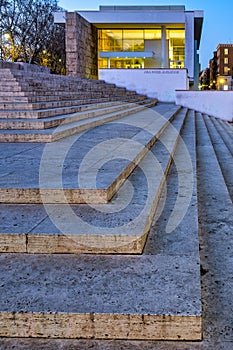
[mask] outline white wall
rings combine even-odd
[[[185,15],[185,21],[186,19],[185,28],[186,28],[185,35],[185,67],[187,68],[188,72],[188,76],[192,79],[194,79],[194,54],[195,56],[194,47],[194,16],[193,12],[187,12]]]
[[[110,24],[115,23],[113,24],[120,23],[118,24],[126,23],[131,24],[158,23],[162,24],[173,23],[185,23],[185,10],[175,11],[144,11],[140,10],[136,11],[132,11],[128,10],[124,11],[116,11],[79,11],[77,12],[89,22],[95,24]]]
[[[99,79],[104,80],[109,83],[113,83],[121,87],[125,87],[130,90],[134,90],[138,92],[146,95],[149,97],[156,98],[162,102],[175,102],[175,90],[183,90],[188,89],[188,84],[187,73],[186,69],[100,69],[99,74]]]
[[[195,110],[209,115],[215,117],[228,121],[233,121],[233,91],[176,91],[176,104],[179,105],[190,108]]]

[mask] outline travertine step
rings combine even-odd
[[[102,114],[99,116],[90,117],[77,121],[72,121],[68,123],[63,124],[57,127],[50,127],[49,129],[39,130],[29,130],[17,129],[9,130],[5,129],[0,131],[0,142],[50,142],[58,140],[72,135],[80,132],[100,125],[126,116],[140,111],[146,108],[154,106],[157,102],[152,100],[150,102],[142,105],[134,104],[127,107],[119,111]]]
[[[84,110],[91,109],[98,107],[106,107],[120,104],[127,103],[127,99],[117,99],[114,101],[110,101],[106,98],[107,99],[101,99],[101,102],[99,102],[99,99],[67,100],[56,100],[36,102],[18,101],[16,102],[0,102],[0,110],[31,110],[29,111],[63,107],[80,106],[80,111]],[[138,103],[143,104],[149,102],[149,99],[143,99],[145,100],[134,98],[136,99],[129,99],[129,103]]]
[[[140,103],[140,101],[144,101],[146,99],[145,98],[139,95],[140,96],[135,96],[131,97],[127,96],[114,96],[102,97],[101,100],[98,98],[93,98],[91,99],[89,95],[85,97],[85,99],[80,100],[78,96],[74,95],[70,95],[69,93],[63,92],[65,93],[61,96],[56,95],[38,96],[13,96],[15,95],[7,96],[0,96],[0,99],[2,103],[7,103],[7,102],[11,103],[18,102],[38,103],[60,101],[73,101],[71,100],[77,101],[77,99],[83,104],[91,103],[100,102],[117,101],[126,101],[134,103]]]
[[[40,90],[36,89],[28,89],[28,91],[18,90],[20,91],[1,91],[0,96],[5,97],[10,96],[14,96],[18,97],[22,96],[50,96],[51,94],[51,90],[47,90],[43,89]],[[98,91],[89,90],[91,91],[86,90],[80,91],[71,91],[67,90],[69,91],[65,91],[65,93],[72,97],[73,96],[76,98],[96,98],[107,97],[111,94],[111,90],[110,92],[105,92],[100,90]],[[64,95],[64,91],[56,91],[56,95],[61,97]],[[122,92],[120,95],[119,93],[115,96],[122,96],[122,99],[125,95],[127,95]],[[112,93],[112,96],[116,94]]]
[[[23,80],[19,82],[9,81],[0,86],[0,95],[4,94],[4,92],[18,91],[22,91],[29,94],[32,91],[36,91],[38,94],[44,91],[48,94],[51,90],[55,90],[59,95],[65,91],[70,92],[91,92],[108,93],[112,93],[118,95],[136,95],[136,91],[128,91],[124,88],[107,86],[103,86],[92,83],[88,85],[84,83],[76,84],[70,85],[72,84],[57,84],[55,83],[45,84],[44,81],[39,83],[34,82],[32,83]]]
[[[224,133],[221,126],[217,120],[206,115],[203,116],[204,120],[216,155],[220,167],[228,189],[230,196],[233,202],[233,155],[224,140],[228,136],[224,129]],[[229,144],[231,147],[233,140],[233,134],[231,140],[231,144]],[[231,139],[227,139],[228,142]]]
[[[114,112],[122,110],[128,108],[136,107],[136,105],[122,102],[121,104],[119,103],[113,104],[115,103],[106,103],[106,105],[102,103],[85,105],[74,105],[66,107],[60,107],[47,109],[35,110],[16,111],[12,112],[5,111],[2,113],[6,118],[0,118],[0,129],[41,129],[54,127],[66,122],[76,121]]]
[[[180,138],[175,155],[176,159],[167,183],[167,201],[169,205],[165,205],[163,214],[151,230],[149,238],[166,244],[151,244],[149,239],[145,253],[139,256],[120,255],[71,255],[0,254],[1,268],[0,274],[1,282],[0,307],[0,337],[76,338],[160,340],[202,340],[202,320],[200,282],[200,268],[198,248],[197,208],[196,185],[185,216],[178,227],[173,229],[172,233],[167,233],[163,227],[171,213],[170,208],[176,198],[184,199],[186,188],[179,196],[175,195],[176,167],[187,177],[187,160],[184,156],[184,150]],[[184,128],[183,138],[190,152],[195,176],[195,131],[193,114],[188,118]],[[32,208],[29,214],[25,206],[25,215],[32,216],[33,221],[38,212]],[[19,217],[14,217],[14,224],[20,221]]]
[[[67,105],[66,101],[59,101],[60,106],[56,106],[56,103],[50,103],[50,107],[46,108],[45,109],[46,105],[41,103],[42,107],[41,109],[34,109],[35,104],[31,105],[31,104],[27,107],[32,107],[30,108],[23,109],[21,105],[17,104],[13,107],[17,107],[20,109],[7,109],[7,104],[4,103],[3,106],[6,108],[2,109],[0,107],[0,119],[3,123],[5,118],[7,123],[9,119],[34,119],[47,118],[60,115],[69,114],[82,111],[85,107],[81,104],[77,100],[77,103],[70,101]],[[93,103],[88,104],[88,99],[85,99],[87,107],[86,108],[92,109],[90,108],[96,108],[101,107],[102,99],[98,99],[99,102],[95,103],[96,107]],[[146,104],[150,102],[154,101],[154,105],[158,100],[147,99],[142,101],[138,100],[139,104]],[[127,102],[123,101],[115,101],[117,106],[122,102],[121,105],[125,104]],[[114,105],[112,101],[110,101],[109,105]],[[108,107],[108,103],[106,103],[106,107]]]
[[[170,105],[166,105],[143,110],[123,118],[118,122],[106,124],[99,128],[75,135],[68,140],[64,139],[49,145],[41,145],[35,151],[29,144],[27,152],[23,151],[22,158],[18,162],[18,156],[14,157],[15,167],[12,168],[11,163],[3,168],[0,178],[0,186],[1,202],[14,203],[41,203],[42,199],[48,203],[95,203],[107,203],[119,188],[122,183],[129,175],[163,131],[179,111],[181,107]],[[64,158],[59,159],[59,155],[66,158],[67,147],[71,143],[73,152],[68,155],[73,158],[63,175],[59,174]],[[85,150],[88,155],[83,162],[83,157]],[[118,161],[122,156],[126,158],[122,161]],[[60,128],[66,127],[66,125],[57,128],[60,134]],[[81,121],[85,126],[86,121]],[[98,179],[95,177],[99,172]],[[98,144],[103,145],[97,148]],[[15,149],[22,149],[16,146]],[[162,110],[163,115],[159,114]],[[92,150],[94,145],[94,154]]]
[[[59,92],[69,91],[70,92],[94,91],[99,92],[111,92],[120,95],[126,94],[127,95],[136,95],[136,91],[129,91],[122,87],[117,87],[112,85],[108,86],[101,84],[96,84],[92,82],[87,83],[83,82],[71,84],[59,83],[50,81],[46,83],[43,79],[42,83],[42,79],[37,82],[33,80],[31,82],[22,79],[20,82],[10,81],[4,83],[4,89],[1,85],[0,90],[2,92],[6,90],[9,91],[16,89],[16,91],[22,91],[26,92],[32,90],[39,91],[43,91],[55,90]]]
[[[107,143],[102,141],[99,147],[98,139],[91,148],[91,152],[87,150],[87,156],[82,159],[80,168],[76,174],[82,184],[93,184],[98,177],[97,173],[103,169],[103,181],[100,177],[100,185],[106,181],[111,182],[113,177],[107,169],[108,165],[113,172],[117,167],[121,169],[117,179],[118,183],[113,183],[111,190],[123,183],[116,196],[107,204],[95,204],[72,205],[72,209],[69,203],[75,195],[75,190],[70,191],[70,199],[66,182],[62,185],[64,189],[50,194],[46,189],[39,192],[45,205],[1,205],[1,213],[6,218],[1,245],[2,249],[14,252],[47,253],[123,253],[137,254],[142,252],[158,201],[162,187],[166,178],[185,118],[187,110],[183,109],[176,116],[175,120],[168,124],[150,151],[145,154],[144,143],[150,132],[150,123],[136,133],[138,126],[136,122],[125,119],[123,125],[124,129],[129,125],[135,137],[128,141],[128,148],[122,147],[118,137],[112,139],[107,138]],[[58,159],[54,159],[54,149],[45,150],[40,165],[40,179],[41,183],[44,187],[50,178],[54,180],[54,169],[60,168],[60,155],[63,164],[63,149],[55,147],[56,155]],[[1,195],[6,204],[7,198],[12,201],[14,192],[6,189]],[[99,148],[106,151],[102,159],[98,160],[95,150]],[[81,154],[85,150],[85,135],[76,146],[78,150],[83,143],[84,150],[80,149]],[[86,163],[90,165],[89,173],[82,170],[82,165]],[[73,162],[73,155],[64,164],[64,169]],[[15,203],[23,197],[18,186],[18,199],[15,195]],[[63,204],[46,204],[46,202],[56,203],[57,199],[61,200],[63,194]],[[12,227],[12,215],[21,222],[20,227],[15,221]],[[14,165],[19,169],[22,159],[17,154],[18,163]],[[109,124],[109,129],[117,130],[117,122],[113,125]],[[75,145],[73,140],[67,140],[66,146]],[[97,164],[89,162],[89,157],[93,162],[92,157],[97,160]],[[28,155],[35,154],[35,149],[31,149]],[[93,189],[92,196],[96,197],[98,193]],[[128,179],[124,179],[134,168],[134,170]],[[9,187],[11,176],[6,177]],[[135,168],[134,161],[136,165],[140,159],[139,167]],[[34,193],[30,192],[29,197],[33,199]],[[114,151],[117,141],[119,148]],[[57,174],[57,182],[62,181]],[[120,125],[120,134],[122,134],[122,125]],[[106,133],[108,129],[104,128],[102,132]],[[125,158],[130,160],[125,165]],[[136,154],[133,148],[138,148]],[[28,172],[24,166],[24,173]],[[71,181],[70,175],[67,180]],[[58,148],[60,154],[56,153]],[[32,215],[30,221],[28,216]]]
[[[110,114],[116,112],[125,110],[128,108],[132,109],[133,108],[138,107],[138,105],[126,103],[110,104],[106,103],[106,106],[100,103],[93,105],[83,105],[73,106],[68,110],[63,111],[68,113],[60,114],[62,111],[62,109],[58,110],[53,109],[49,110],[38,111],[32,112],[27,113],[28,118],[20,118],[0,119],[0,130],[11,130],[15,129],[32,130],[40,130],[57,127],[62,124],[63,125],[74,122],[103,115],[106,117]],[[147,101],[152,105],[152,99],[151,101]],[[50,114],[55,115],[50,117]],[[37,120],[33,118],[38,117]],[[46,117],[41,117],[43,115]]]
[[[71,92],[96,92],[103,94],[107,93],[107,95],[111,94],[119,96],[131,96],[139,95],[134,91],[129,91],[122,87],[117,87],[113,84],[108,84],[104,82],[100,81],[61,76],[42,73],[35,74],[31,72],[26,73],[21,71],[16,71],[12,70],[7,73],[9,77],[8,81],[5,80],[4,88],[0,85],[0,95],[5,96],[7,92],[12,93],[15,89],[19,96],[23,95],[19,92],[24,92],[25,94],[34,95],[35,93],[38,95],[45,94],[49,95],[51,90],[56,90],[57,94],[63,94],[64,91]],[[0,78],[2,80],[4,76],[3,69]],[[143,96],[144,98],[147,96]]]
[[[231,135],[233,134],[233,122],[223,121],[225,120],[219,119],[218,120],[218,121],[221,125],[226,131],[228,133]]]
[[[223,121],[222,120],[213,118],[214,119],[211,119],[215,126],[219,134],[223,140],[225,144],[232,156],[233,156],[233,129],[229,126],[231,126],[231,124]]]

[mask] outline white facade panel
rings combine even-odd
[[[176,104],[193,109],[202,113],[205,113],[211,116],[222,119],[228,121],[233,122],[233,91],[176,91]]]
[[[181,23],[185,23],[185,12],[171,11],[154,11],[148,12],[138,11],[134,12],[128,11],[118,11],[120,12],[114,11],[107,12],[95,11],[78,11],[79,14],[91,23],[95,24],[99,24],[108,23],[106,24],[116,23],[121,24],[119,23],[152,24]]]
[[[99,79],[103,80],[109,83],[113,83],[120,87],[125,87],[130,90],[134,90],[140,93],[147,95],[148,97],[155,98],[162,102],[175,102],[175,90],[180,89],[184,90],[188,89],[188,84],[187,73],[186,69],[118,69],[100,69],[99,74]]]
[[[192,81],[194,78],[194,53],[195,55],[194,48],[194,16],[193,12],[187,12],[185,17],[185,66],[188,71],[188,75]]]

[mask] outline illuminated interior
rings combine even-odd
[[[134,68],[138,69],[143,68],[162,68],[162,28],[136,29],[120,29],[100,29],[98,32],[99,67],[100,68],[122,68],[120,69]],[[184,68],[185,52],[185,29],[170,29],[166,28],[166,68]]]
[[[169,44],[169,64],[170,68],[184,68],[185,52],[185,31],[183,30],[176,30],[172,29],[166,31],[166,39],[168,40]]]

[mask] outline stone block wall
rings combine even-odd
[[[67,12],[66,23],[66,65],[67,75],[74,76],[78,76],[82,78],[87,78],[98,79],[98,53],[97,46],[98,44],[97,29],[77,13],[75,12]]]
[[[48,67],[40,66],[33,64],[26,63],[22,62],[9,62],[0,60],[0,69],[20,70],[22,70],[30,72],[37,72],[49,74],[50,73],[50,69]]]

